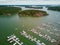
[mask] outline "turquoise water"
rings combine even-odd
[[[41,24],[43,23],[50,23],[51,25],[54,25],[55,28],[57,28],[58,30],[60,30],[60,12],[56,11],[47,10],[47,11],[49,15],[48,16],[44,16],[44,17],[20,17],[16,14],[11,16],[0,16],[0,45],[13,45],[9,43],[7,40],[7,36],[12,35],[12,34],[15,34],[21,41],[24,42],[24,45],[36,45],[35,42],[31,42],[29,39],[27,39],[24,36],[20,35],[20,33],[22,30],[25,30],[27,33],[30,33],[32,35],[33,34],[34,37],[38,38],[39,40],[41,40],[41,42],[43,42],[46,43],[46,45],[51,45],[52,43],[50,41],[48,41],[45,39],[39,37],[38,35],[36,35],[31,32],[27,32],[33,28],[35,28]],[[50,35],[53,38],[58,40],[60,40],[60,39],[59,39],[60,37],[49,34],[48,32],[46,32],[46,30],[43,30],[41,31],[42,33]],[[53,31],[53,29],[51,31],[57,33],[57,34],[60,34],[60,31]],[[16,30],[17,27],[17,30]],[[39,38],[40,38],[40,39]]]

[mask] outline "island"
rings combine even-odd
[[[24,10],[19,12],[19,16],[28,16],[39,17],[48,15],[46,11],[38,10]]]
[[[0,6],[0,15],[3,15],[10,16],[10,15],[18,13],[20,10],[21,12],[21,8],[17,7],[7,6]]]

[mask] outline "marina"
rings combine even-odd
[[[11,42],[10,43],[14,42],[14,44],[13,45],[19,44],[17,45],[23,45],[23,42],[19,43],[20,42],[19,38],[15,38],[17,37],[13,34],[13,35],[6,37],[9,39],[7,41]]]
[[[44,35],[45,34],[41,34],[41,32],[37,32],[37,30],[33,29],[34,30],[30,30],[34,33],[35,33],[41,37],[46,38],[44,39],[48,40],[52,42],[56,42],[56,40],[55,39],[51,39],[51,37],[46,34]]]
[[[40,40],[36,40],[38,39],[33,37],[34,36],[29,35],[24,31],[20,33],[22,34],[21,35],[25,36],[27,38],[33,42],[36,42],[36,45],[46,45],[46,44],[42,42],[41,44]]]

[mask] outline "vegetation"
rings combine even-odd
[[[0,6],[0,15],[10,15],[16,13],[18,13],[21,9],[21,8],[8,6]]]
[[[39,10],[24,10],[22,11],[20,7],[8,6],[0,6],[0,15],[6,15],[10,16],[10,15],[18,13],[20,17],[21,16],[33,16],[38,17],[47,15],[47,12]]]
[[[19,11],[19,16],[36,16],[34,17],[46,16],[47,14],[47,12],[39,10],[25,10],[20,12]]]
[[[48,10],[51,10],[60,11],[60,6],[52,6],[54,7],[50,6],[52,7],[48,7]]]

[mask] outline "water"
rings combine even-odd
[[[57,31],[51,30],[51,32],[56,32],[54,33],[60,34],[60,12],[56,11],[47,10],[47,11],[49,15],[48,16],[38,17],[20,17],[16,14],[17,15],[7,16],[0,16],[0,45],[13,45],[7,41],[7,36],[14,34],[23,42],[24,42],[24,45],[36,45],[35,42],[31,42],[30,40],[25,38],[24,36],[20,35],[20,32],[23,30],[28,31],[26,32],[33,34],[35,38],[36,36],[38,40],[40,38],[41,42],[47,43],[45,44],[47,45],[51,45],[52,43],[51,42],[46,40],[45,38],[43,41],[43,38],[41,38],[37,35],[34,35],[32,32],[27,32],[30,30],[33,28],[35,28],[41,24],[44,23],[50,23],[51,25],[55,25],[53,26],[59,30]],[[45,31],[47,30],[44,30],[40,31],[45,34],[47,34],[51,36],[53,38],[58,40],[59,39],[60,41],[59,37],[60,39],[60,37],[53,35],[52,35],[47,32]]]

